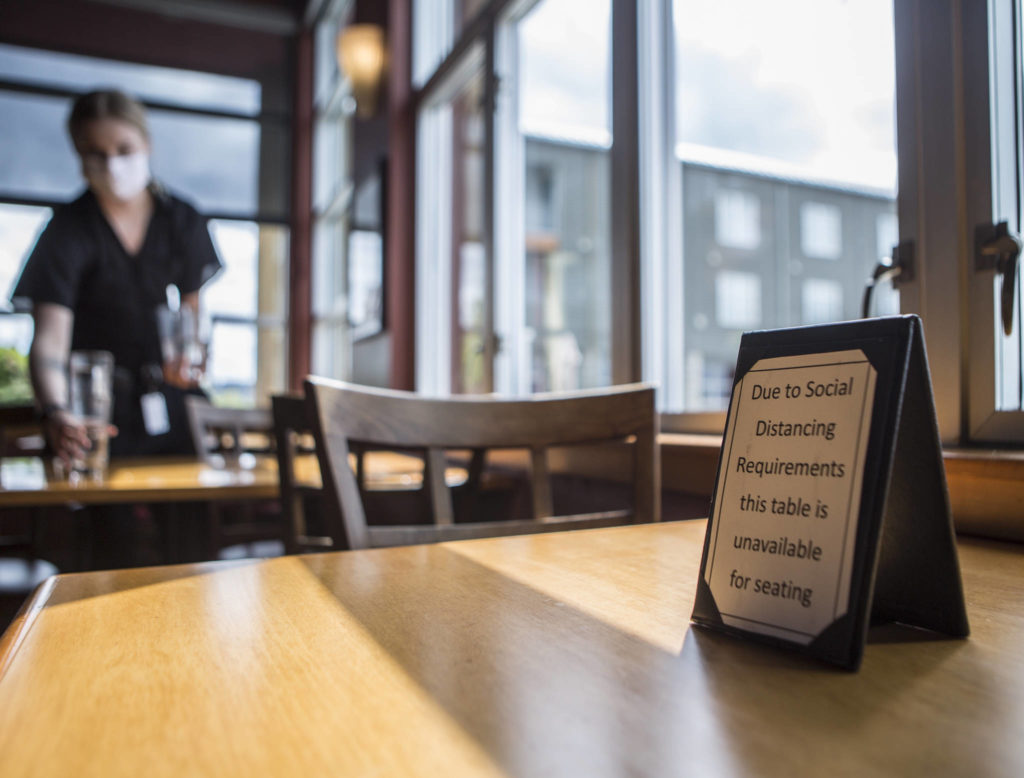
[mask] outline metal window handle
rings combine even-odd
[[[1013,330],[1013,319],[1019,257],[1021,252],[1022,244],[1019,236],[1010,231],[1006,221],[995,225],[980,225],[975,232],[975,271],[994,270],[1002,279],[1002,286],[1000,294],[1000,313],[1004,334],[1010,336]]]
[[[862,318],[870,318],[871,301],[874,289],[879,284],[890,280],[895,287],[899,283],[910,281],[913,277],[913,241],[906,241],[893,248],[891,261],[887,262],[883,261],[878,263],[866,283],[862,300]]]

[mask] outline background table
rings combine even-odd
[[[0,460],[0,508],[76,504],[107,504],[141,502],[177,502],[223,500],[253,500],[276,499],[279,495],[278,465],[275,457],[243,455],[242,466],[216,466],[191,457],[129,458],[112,461],[106,479],[101,482],[82,480],[72,483],[65,479],[49,478],[40,458],[16,458]],[[422,459],[395,452],[379,451],[366,453],[367,489],[392,491],[416,489],[422,484]],[[319,466],[313,454],[296,457],[296,476],[301,485],[317,488],[321,485]],[[451,466],[445,474],[450,486],[464,482],[467,476],[465,468]]]
[[[477,776],[492,775],[1024,775],[1024,558],[1019,547],[971,541],[959,544],[974,635],[964,642],[902,630],[881,631],[868,646],[860,673],[851,674],[777,650],[690,627],[689,619],[705,524],[699,521],[379,550],[64,576],[50,579],[0,642],[0,775],[413,775]]]

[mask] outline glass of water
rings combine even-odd
[[[70,356],[70,411],[85,425],[91,446],[82,455],[71,462],[71,472],[73,476],[83,476],[95,480],[101,480],[105,477],[109,458],[109,430],[112,408],[112,386],[114,367],[114,357],[109,351],[73,351]]]
[[[205,369],[207,350],[204,335],[201,331],[203,323],[197,311],[189,306],[173,309],[161,305],[156,311],[156,316],[162,351],[164,380],[171,385],[180,386],[193,386],[197,385]]]

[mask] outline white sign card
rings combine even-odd
[[[693,618],[695,622],[793,647],[855,669],[861,659],[877,570],[887,613],[910,623],[966,635],[966,622],[923,342],[916,317],[892,317],[878,320],[746,334],[741,345],[705,545]],[[943,580],[919,602],[901,592],[907,571],[928,565],[931,551],[940,559],[933,573]],[[919,457],[925,468],[910,477],[902,467],[889,489],[897,447],[903,457]],[[950,609],[935,599],[954,601],[949,622],[920,615]],[[933,515],[922,528],[909,505],[925,506]],[[910,525],[925,545],[904,543]],[[898,539],[879,552],[882,537]],[[901,414],[908,401],[915,407]]]
[[[856,537],[850,526],[856,523],[874,392],[876,372],[861,350],[759,360],[733,388],[732,409],[722,451],[723,473],[716,496],[709,562],[704,575],[726,624],[806,644],[846,612]]]

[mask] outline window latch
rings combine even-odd
[[[869,318],[870,314],[873,291],[877,285],[886,281],[890,281],[894,287],[913,280],[914,274],[914,242],[907,240],[892,248],[892,257],[884,259],[876,265],[871,275],[866,282],[862,303],[862,318]]]
[[[975,271],[982,272],[993,270],[1001,277],[1002,285],[1000,293],[1000,314],[1004,334],[1008,336],[1012,334],[1018,266],[1022,245],[1020,237],[1009,229],[1008,223],[1004,221],[994,225],[979,225],[975,230]]]

